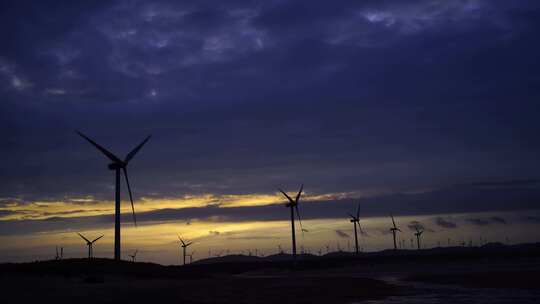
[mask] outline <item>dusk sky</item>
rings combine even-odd
[[[92,236],[106,235],[94,248],[95,256],[112,257],[114,230],[114,172],[106,168],[110,161],[74,132],[78,129],[122,158],[148,135],[153,135],[129,166],[139,226],[134,228],[128,194],[122,181],[122,242],[124,255],[138,248],[141,260],[167,264],[178,263],[177,234],[194,241],[195,259],[207,257],[210,252],[259,250],[268,254],[291,249],[289,213],[278,187],[292,194],[304,183],[305,195],[299,206],[306,232],[297,241],[307,251],[346,249],[354,232],[347,216],[360,202],[363,250],[370,251],[391,248],[389,213],[393,213],[402,231],[399,238],[409,245],[415,220],[425,227],[426,246],[458,244],[464,241],[535,242],[540,241],[540,1],[471,0],[455,1],[198,1],[1,1],[0,8],[0,134],[2,138],[0,173],[0,262],[53,258],[55,246],[64,246],[67,257],[84,257],[86,248],[76,231]]]

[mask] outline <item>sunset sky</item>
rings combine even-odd
[[[540,1],[468,0],[442,1],[198,1],[1,1],[0,6],[0,120],[0,262],[54,258],[55,246],[64,247],[66,257],[85,257],[86,248],[76,231],[92,237],[106,236],[95,245],[95,256],[112,258],[114,234],[114,172],[107,169],[108,160],[74,132],[80,130],[122,158],[149,134],[153,136],[129,165],[139,226],[133,225],[126,187],[122,181],[122,248],[124,256],[138,248],[140,260],[175,265],[179,260],[177,234],[194,241],[195,260],[219,253],[261,252],[268,254],[291,249],[289,213],[278,187],[293,195],[303,182],[306,193],[300,204],[304,236],[298,231],[298,246],[313,253],[352,246],[354,233],[346,215],[361,205],[362,247],[367,251],[392,248],[389,213],[393,213],[403,232],[399,236],[409,248],[415,221],[425,227],[425,247],[441,246],[492,241],[515,243],[540,241]]]

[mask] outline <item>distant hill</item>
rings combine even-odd
[[[111,259],[75,259],[55,260],[24,263],[8,263],[0,264],[0,275],[17,274],[56,275],[68,277],[73,276],[85,276],[90,277],[110,275],[127,276],[139,278],[171,278],[180,279],[208,277],[218,273],[236,274],[263,268],[288,269],[293,267],[292,255],[282,253],[263,257],[240,255],[231,255],[200,260],[185,266],[167,266],[151,263],[122,261],[118,262]],[[540,257],[540,243],[514,245],[510,246],[499,243],[491,243],[480,247],[442,247],[419,250],[386,250],[377,252],[361,253],[357,256],[353,253],[347,252],[333,252],[320,256],[309,254],[302,254],[298,256],[293,268],[304,269],[317,269],[349,266],[353,264],[386,264],[424,262],[443,263],[447,261],[468,260],[491,258],[498,259]]]

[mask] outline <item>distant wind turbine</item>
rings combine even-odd
[[[417,232],[413,235],[415,235],[417,239],[417,247],[419,251],[421,249],[421,245],[420,240],[421,236],[424,231],[425,230],[419,230],[419,228],[417,227],[415,227],[416,231]]]
[[[298,221],[299,221],[302,232],[302,234],[304,230],[302,226],[300,214],[298,208],[299,199],[300,199],[303,189],[303,184],[302,184],[299,191],[296,196],[294,200],[290,197],[287,193],[280,189],[278,189],[288,200],[290,202],[285,205],[285,206],[290,208],[291,219],[292,239],[292,247],[293,259],[296,260],[296,247],[295,226],[295,211],[296,209],[296,214],[298,217]]]
[[[180,240],[182,249],[183,251],[183,265],[187,264],[186,263],[186,248],[192,244],[194,243],[192,242],[185,243],[178,235],[178,239]]]
[[[85,237],[80,233],[77,234],[82,238],[82,239],[86,241],[86,245],[88,246],[88,257],[89,259],[93,258],[93,245],[97,240],[101,239],[104,235],[102,235],[99,237],[91,241]]]
[[[393,226],[394,227],[390,228],[391,233],[392,231],[393,237],[394,250],[397,250],[396,235],[396,234],[399,230],[400,233],[401,231],[396,225],[393,215],[391,215],[391,219],[392,219]]]
[[[359,220],[360,204],[358,204],[356,215],[349,214],[351,218],[350,221],[354,226],[355,244],[355,253],[358,254],[359,252],[358,237],[357,228],[357,224],[359,229],[362,233],[362,230],[360,226]]]
[[[133,263],[134,262],[136,261],[136,257],[138,252],[138,250],[135,250],[135,252],[133,254],[129,255],[131,258]]]
[[[108,166],[109,170],[114,170],[116,178],[115,185],[115,229],[114,252],[114,259],[118,261],[121,259],[120,222],[120,179],[121,171],[123,171],[125,178],[131,203],[133,218],[135,226],[137,225],[132,194],[129,181],[127,169],[128,164],[137,153],[150,138],[152,136],[149,136],[144,140],[130,152],[126,156],[124,160],[120,159],[112,153],[82,133],[77,130],[77,133],[95,147],[112,161]]]
[[[193,260],[193,256],[195,253],[195,251],[192,251],[191,253],[186,256],[189,256],[189,264],[191,264]]]
[[[63,247],[60,247],[60,251],[58,250],[58,246],[56,246],[56,255],[55,259],[57,260],[61,260],[63,257]]]

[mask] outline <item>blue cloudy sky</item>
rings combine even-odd
[[[261,248],[269,251],[289,246],[287,213],[276,187],[293,192],[304,182],[307,196],[301,208],[308,231],[302,240],[311,251],[341,242],[344,247],[352,232],[346,216],[360,202],[366,223],[365,247],[374,250],[388,247],[387,216],[393,212],[404,227],[419,218],[431,232],[431,244],[451,238],[462,241],[492,233],[491,240],[537,241],[540,203],[539,115],[540,79],[540,4],[536,1],[428,0],[424,1],[92,1],[1,1],[0,6],[0,133],[2,140],[0,175],[0,261],[48,258],[55,245],[68,247],[73,256],[85,253],[74,231],[106,235],[101,246],[103,257],[112,252],[113,173],[107,169],[107,160],[73,131],[80,130],[122,157],[148,134],[154,135],[129,167],[141,227],[133,228],[125,202],[125,249],[142,248],[147,260],[174,264],[176,233],[198,241],[202,257],[209,250]]]

